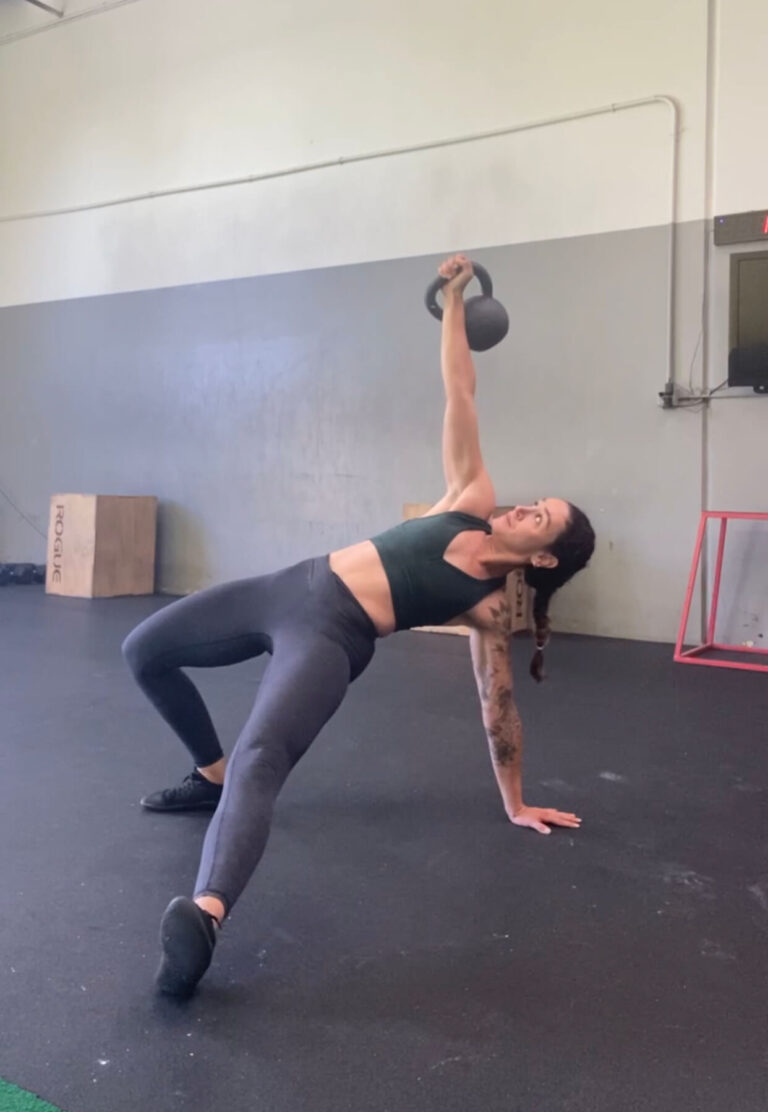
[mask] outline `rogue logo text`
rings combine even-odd
[[[64,506],[57,503],[54,527],[53,558],[53,563],[52,582],[61,584],[62,574],[61,562],[63,553],[64,513]]]

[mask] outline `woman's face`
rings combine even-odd
[[[529,505],[520,505],[492,521],[493,532],[501,548],[512,555],[530,562],[536,555],[545,554],[557,563],[547,550],[568,525],[570,520],[570,503],[558,498],[545,498]]]

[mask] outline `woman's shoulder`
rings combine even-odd
[[[491,517],[496,507],[494,487],[486,472],[462,490],[456,491],[447,491],[441,499],[430,508],[424,516],[432,516],[440,513],[451,512],[460,512],[478,518],[487,522]]]

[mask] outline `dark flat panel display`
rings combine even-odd
[[[748,254],[735,254],[731,256],[730,345],[728,375],[729,386],[752,386],[755,391],[761,393],[768,392],[768,252],[755,252]]]

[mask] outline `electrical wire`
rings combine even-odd
[[[705,406],[718,392],[728,385],[728,378],[717,386],[703,394],[686,397],[678,397],[674,403],[673,408],[698,412],[702,410]]]
[[[24,521],[28,523],[43,539],[47,541],[47,535],[41,531],[38,527],[21,509],[4,489],[0,487],[0,495],[5,499]]]

